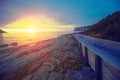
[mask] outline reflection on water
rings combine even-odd
[[[47,32],[33,33],[6,33],[0,34],[0,44],[7,44],[5,43],[10,44],[14,42],[17,42],[18,44],[19,45],[26,44],[38,41],[49,39],[57,37],[64,34],[71,33],[70,31],[68,32]]]

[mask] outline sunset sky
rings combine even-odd
[[[0,0],[0,25],[5,28],[31,28],[33,27],[38,28],[53,29],[59,28],[57,29],[65,28],[63,29],[73,28],[78,26],[87,25],[95,23],[109,14],[110,14],[116,11],[120,11],[120,1],[118,0]]]

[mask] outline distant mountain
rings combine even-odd
[[[91,26],[88,30],[84,32],[84,34],[95,37],[105,39],[116,41],[119,41],[120,43],[120,12],[119,11],[114,13],[110,15],[109,15],[104,19],[103,19],[97,23]]]
[[[83,26],[77,27],[73,30],[75,31],[79,31],[83,32],[89,29],[91,25],[87,25],[89,26]]]
[[[0,33],[6,33],[6,32],[0,29]]]

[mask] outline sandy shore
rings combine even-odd
[[[90,67],[84,65],[83,59],[81,53],[79,53],[79,48],[77,44],[77,43],[72,36],[73,35],[66,35],[53,39],[47,40],[34,43],[20,46],[7,48],[7,49],[0,50],[0,80],[95,80],[95,76]]]

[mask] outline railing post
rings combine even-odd
[[[88,57],[88,51],[87,47],[84,47],[85,57],[85,63],[88,64],[89,64]]]
[[[82,56],[83,56],[82,45],[81,43],[77,43],[79,44],[79,48],[81,55]]]
[[[95,70],[97,78],[97,80],[102,80],[102,69],[101,58],[97,55],[95,55]]]

